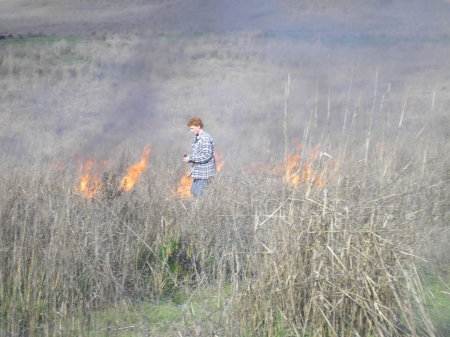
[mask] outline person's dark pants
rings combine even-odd
[[[193,180],[190,191],[192,195],[196,197],[200,196],[203,192],[204,189],[207,184],[208,180],[206,179],[193,179]]]

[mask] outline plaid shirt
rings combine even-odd
[[[192,164],[190,176],[195,179],[207,179],[213,176],[216,172],[216,165],[214,155],[214,143],[212,138],[207,132],[203,131],[200,135],[194,137],[194,143],[192,144],[193,152],[188,156],[190,161]]]

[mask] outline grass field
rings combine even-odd
[[[117,0],[115,10],[102,1],[15,3],[6,1],[0,5],[2,34],[7,23],[11,38],[0,40],[0,137],[1,151],[0,200],[0,336],[447,336],[450,330],[449,251],[449,133],[450,85],[448,55],[450,48],[446,17],[450,4],[432,0],[427,6],[415,0],[403,8],[400,1],[361,4],[326,2],[255,1],[233,6],[216,3],[163,1],[148,3],[136,0],[129,5]],[[187,168],[180,159],[189,150],[191,139],[184,122],[193,115],[200,115],[214,139],[222,168],[202,198],[197,200],[176,193]],[[143,168],[132,186],[125,188],[132,166]]]

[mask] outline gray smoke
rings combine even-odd
[[[203,116],[208,127],[215,136],[219,149],[235,149],[245,156],[263,148],[278,151],[281,145],[285,86],[290,73],[289,130],[291,138],[302,138],[310,120],[315,125],[316,141],[334,126],[340,130],[345,122],[345,110],[368,112],[374,103],[380,106],[382,100],[394,121],[404,98],[408,97],[408,118],[421,122],[414,114],[431,106],[431,96],[436,98],[436,109],[446,109],[449,99],[450,3],[438,0],[343,1],[338,4],[334,1],[252,0],[245,1],[231,0],[164,0],[158,1],[70,1],[4,2],[0,4],[0,32],[16,35],[84,36],[90,39],[136,40],[131,45],[123,44],[130,56],[114,60],[114,55],[100,56],[95,80],[106,88],[96,96],[92,96],[93,83],[55,90],[25,101],[21,117],[26,125],[26,110],[38,115],[46,112],[47,123],[42,123],[42,133],[53,131],[60,140],[59,153],[71,150],[100,152],[105,156],[116,147],[130,146],[139,148],[148,142],[164,148],[178,148],[191,141],[184,122],[192,115]],[[19,136],[2,131],[1,139],[5,139],[11,148],[23,148],[12,141]],[[240,149],[239,137],[246,136],[247,150]],[[37,95],[35,89],[30,88],[23,96]],[[86,112],[87,117],[80,117],[80,105]],[[57,114],[62,110],[71,112],[65,115]],[[60,97],[56,105],[52,95]]]

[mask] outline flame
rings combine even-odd
[[[129,167],[127,174],[124,176],[120,182],[119,188],[122,190],[129,191],[134,187],[140,175],[147,169],[149,156],[151,152],[151,146],[147,145],[144,149],[143,153],[142,153],[140,161],[136,163]]]
[[[187,170],[184,175],[181,179],[179,183],[177,185],[177,190],[174,194],[173,196],[175,197],[182,198],[188,198],[192,197],[192,194],[190,193],[190,189],[192,181],[190,177],[190,170]]]
[[[81,172],[78,186],[74,190],[89,200],[93,200],[94,196],[103,190],[103,186],[101,180],[96,172],[101,167],[106,165],[106,160],[96,164],[93,160],[86,160],[81,166],[80,170]],[[148,167],[148,160],[151,150],[151,146],[147,145],[142,153],[140,161],[130,166],[126,175],[121,180],[119,186],[121,190],[129,191],[134,187],[139,177]]]
[[[190,170],[187,170],[177,185],[177,189],[173,196],[179,198],[190,198],[193,196],[190,192],[191,184],[192,184],[192,180],[190,177]],[[216,168],[217,172],[222,170],[225,163],[225,162],[221,153],[215,152],[214,157],[216,161]]]
[[[216,165],[216,169],[217,171],[221,171],[223,169],[225,162],[221,153],[215,152],[214,157],[215,157]]]
[[[319,147],[317,144],[311,151],[308,157],[302,158],[301,154],[297,153],[288,155],[284,167],[277,167],[271,172],[275,173],[284,172],[284,179],[288,184],[293,186],[308,185],[310,184],[318,188],[321,188],[325,186],[327,181],[326,176],[329,169],[330,165],[325,165],[320,172],[316,167],[317,166],[317,161],[320,155]],[[297,152],[301,152],[304,147],[301,143],[297,148]]]
[[[88,160],[82,164],[81,169],[83,173],[80,179],[79,185],[77,186],[76,191],[85,197],[89,200],[92,200],[97,193],[102,189],[102,185],[100,180],[97,175],[91,173],[93,168],[95,164],[92,160]]]

